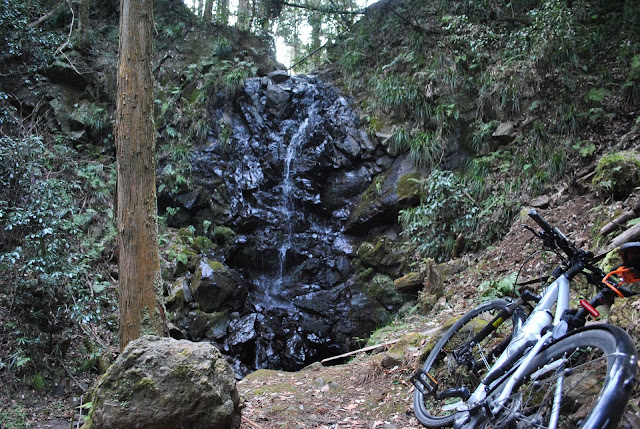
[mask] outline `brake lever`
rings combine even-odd
[[[527,225],[523,224],[521,226],[522,228],[527,230],[530,232],[537,238],[544,241],[544,239],[541,234],[537,232],[531,227]]]

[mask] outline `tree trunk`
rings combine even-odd
[[[308,23],[312,27],[311,34],[311,45],[310,52],[320,47],[321,45],[322,17],[318,14],[309,16]]]
[[[238,9],[238,15],[236,23],[237,27],[243,30],[249,30],[249,24],[251,16],[251,12],[250,7],[249,0],[239,0]]]
[[[90,0],[81,0],[79,7],[79,34],[78,39],[79,43],[79,47],[87,51],[90,47],[88,34],[90,10]]]
[[[222,24],[227,25],[228,25],[229,21],[230,10],[229,9],[229,0],[218,0],[218,17],[217,21]]]
[[[203,18],[205,22],[211,22],[213,13],[213,7],[214,3],[213,0],[206,0],[205,3],[204,9]]]
[[[119,52],[117,83],[117,108],[115,126],[115,135],[117,155],[117,221],[119,245],[119,299],[120,321],[119,334],[121,350],[132,340],[139,338],[143,334],[152,333],[162,335],[164,314],[159,300],[162,295],[159,259],[156,188],[156,165],[153,114],[152,40],[153,18],[153,0],[121,0]]]

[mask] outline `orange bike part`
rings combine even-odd
[[[618,289],[615,285],[606,281],[613,275],[618,277],[622,280],[617,284],[628,283],[633,283],[640,282],[640,278],[637,278],[634,272],[629,268],[622,266],[609,273],[603,278],[602,282],[615,292],[618,296],[622,297],[624,296]]]

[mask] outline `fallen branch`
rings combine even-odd
[[[262,429],[262,427],[253,422],[244,416],[242,416],[242,420],[249,424],[251,426],[256,429]]]
[[[33,23],[28,24],[28,28],[33,28],[39,25],[50,18],[57,12],[61,9],[63,5],[62,4],[57,7],[53,9],[35,21],[31,22]]]
[[[611,242],[610,248],[613,249],[622,245],[628,242],[634,241],[638,241],[640,238],[640,224],[636,224],[619,235]]]
[[[64,364],[61,359],[57,359],[62,367],[83,393],[83,394],[86,393],[87,389],[81,385],[79,381],[77,379]]]
[[[394,344],[400,341],[400,338],[395,340],[391,340],[386,342],[363,348],[346,353],[332,357],[324,359],[320,362],[323,364],[330,361],[337,360],[357,354],[370,351],[375,350],[382,347],[386,347],[390,345]]]
[[[630,220],[637,217],[636,211],[632,209],[632,210],[627,211],[609,223],[604,226],[600,231],[601,235],[607,235],[617,229],[624,228],[625,224]]]

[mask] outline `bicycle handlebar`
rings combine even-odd
[[[528,212],[529,217],[537,223],[543,230],[543,238],[545,241],[549,240],[550,244],[558,247],[571,259],[576,254],[577,250],[560,230],[556,227],[554,227],[538,214],[536,210],[533,209]]]

